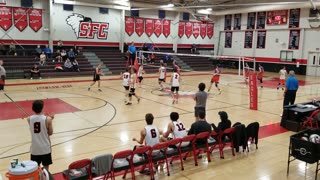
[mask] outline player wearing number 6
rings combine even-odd
[[[30,151],[31,151],[31,160],[36,161],[39,166],[42,162],[42,164],[47,170],[49,169],[49,165],[52,164],[51,149],[51,144],[49,136],[53,135],[53,131],[52,120],[54,119],[54,115],[47,115],[42,114],[42,112],[44,104],[42,100],[37,100],[33,102],[32,109],[35,113],[35,115],[33,115],[27,118],[32,139]]]
[[[172,104],[177,103],[178,103],[179,94],[179,90],[180,80],[181,80],[180,75],[177,71],[177,69],[174,69],[174,71],[171,77],[171,95],[173,99]]]

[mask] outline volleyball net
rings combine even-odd
[[[211,65],[219,65],[223,68],[237,69],[239,77],[245,75],[244,70],[245,64],[248,63],[251,65],[250,70],[255,71],[256,63],[254,58],[250,58],[241,56],[221,56],[206,54],[195,54],[179,53],[169,52],[147,51],[139,50],[136,52],[136,56],[138,59],[140,64],[147,66],[159,67],[156,62],[153,64],[152,58],[156,58],[158,62],[160,60],[165,56],[170,56],[171,58],[168,63],[172,63],[174,59],[180,67],[182,72],[200,72],[198,71],[192,70],[192,65],[197,66],[197,61],[200,63],[206,62],[209,66],[211,61]],[[203,71],[207,71],[210,69],[206,68],[207,69]],[[190,65],[191,68],[186,68]],[[173,68],[169,66],[168,69]]]

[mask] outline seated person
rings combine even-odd
[[[44,49],[45,50],[43,50],[49,60],[50,59],[52,58],[52,51],[48,46],[47,44]]]
[[[79,53],[80,51],[80,47],[79,49],[75,43],[73,49],[73,50],[75,54],[76,57]]]
[[[76,59],[72,62],[72,63],[74,70],[75,71],[80,72],[79,65]]]
[[[197,45],[193,44],[191,46],[191,53],[196,53],[196,46]]]
[[[59,72],[65,71],[64,70],[61,63],[56,63],[55,66],[55,70]]]
[[[16,47],[12,41],[11,44],[9,46],[9,55],[15,55],[16,57]]]
[[[67,57],[67,54],[65,50],[63,48],[60,53],[60,55],[63,61],[66,61]]]
[[[63,60],[61,56],[60,50],[57,50],[54,56],[55,56],[55,61],[60,62],[64,61]]]
[[[213,128],[213,130],[217,132],[218,134],[221,131],[225,131],[223,130],[227,129],[231,127],[231,122],[228,118],[228,114],[225,111],[221,111],[217,114],[219,114],[220,118],[221,121],[217,124],[219,125],[217,126],[213,123],[211,124]]]
[[[42,52],[42,48],[41,50],[40,45],[37,45],[37,48],[35,50],[36,57],[35,58],[36,60],[40,59],[40,55]]]
[[[37,64],[34,64],[33,68],[30,70],[30,79],[34,79],[33,78],[34,75],[38,75],[39,79],[41,79],[41,76],[40,71]]]
[[[75,54],[72,48],[71,48],[67,54],[68,57],[71,62],[73,62],[75,59]]]
[[[192,124],[192,125],[188,133],[188,135],[194,134],[196,135],[203,132],[211,132],[212,127],[211,126],[205,119],[205,115],[206,115],[204,111],[199,111],[198,114],[198,120]],[[207,142],[203,139],[199,139],[195,142],[198,144],[203,144]]]
[[[155,62],[155,55],[153,53],[149,56],[150,58],[151,65],[152,64],[156,63]]]
[[[170,115],[171,122],[168,124],[167,131],[163,133],[162,139],[160,140],[165,141],[167,141],[166,140],[172,132],[173,138],[182,138],[186,136],[187,136],[187,132],[185,126],[183,122],[179,120],[179,114],[176,112],[172,112]],[[181,147],[185,147],[189,145],[191,143],[187,142],[183,142],[181,145]]]
[[[64,71],[68,72],[72,72],[73,70],[73,66],[70,60],[68,59],[67,59],[64,64]]]
[[[44,65],[46,60],[46,56],[43,50],[42,53],[40,55],[40,60],[39,64],[42,65]]]

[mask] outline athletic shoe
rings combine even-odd
[[[102,92],[101,88],[100,90],[99,88],[98,91]]]
[[[131,105],[133,103],[130,102],[128,102],[124,105]]]
[[[279,87],[277,87],[277,90],[279,90]]]
[[[89,86],[88,91],[90,91],[90,87]]]

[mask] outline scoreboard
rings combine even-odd
[[[277,11],[271,11],[267,12],[267,24],[270,25],[276,25],[287,24],[288,20],[288,10],[279,10]]]

